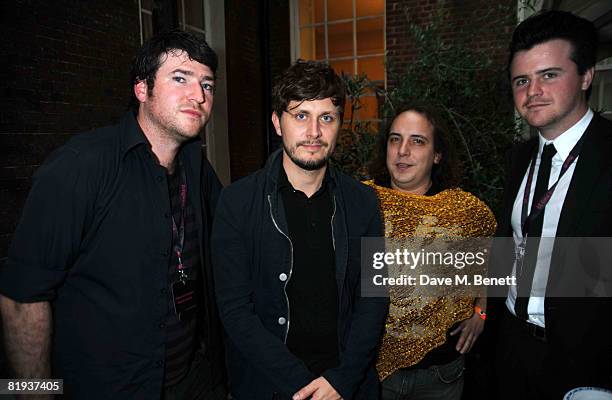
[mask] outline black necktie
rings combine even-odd
[[[537,258],[539,244],[542,231],[545,209],[529,224],[528,238],[521,270],[517,271],[518,279],[517,296],[514,309],[518,318],[522,320],[528,320],[528,314],[527,310]],[[530,212],[533,212],[535,203],[541,199],[548,189],[552,159],[557,151],[552,143],[544,146],[538,171],[536,185],[531,205]]]

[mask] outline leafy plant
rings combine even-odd
[[[382,117],[393,115],[395,107],[402,103],[417,99],[444,111],[450,124],[449,143],[457,153],[463,171],[461,186],[482,199],[493,208],[498,207],[501,196],[506,152],[515,140],[519,138],[522,128],[520,121],[515,116],[508,87],[504,61],[490,55],[503,53],[506,43],[502,43],[503,48],[474,46],[473,38],[503,26],[512,26],[516,9],[500,6],[473,13],[461,30],[455,30],[449,35],[448,27],[451,22],[448,12],[439,10],[429,23],[423,25],[413,22],[407,14],[409,38],[412,42],[417,55],[414,60],[406,65],[387,64],[387,77],[390,84],[388,90],[378,90],[378,94],[384,101],[381,110]],[[338,165],[358,178],[368,177],[361,167],[370,160],[376,139],[371,124],[362,125],[357,121],[350,120],[345,134],[351,138],[339,146],[335,160]],[[372,86],[365,76],[346,78],[350,101],[357,110],[360,106],[360,97]]]

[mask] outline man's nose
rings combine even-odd
[[[532,80],[531,80],[529,84],[527,93],[529,97],[540,96],[542,93],[542,88],[540,82],[536,79]]]
[[[406,156],[410,155],[410,144],[408,140],[404,140],[398,147],[398,154],[401,156]]]
[[[318,138],[322,135],[321,128],[321,123],[319,119],[320,118],[313,118],[309,126],[309,128],[307,134],[310,137],[314,138]]]
[[[194,101],[199,104],[205,103],[206,99],[206,93],[205,95],[204,90],[202,87],[199,83],[194,83],[190,86],[189,99],[190,101]]]

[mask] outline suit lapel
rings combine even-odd
[[[511,161],[510,166],[511,170],[508,176],[508,181],[506,185],[505,194],[504,216],[503,227],[504,232],[501,232],[503,236],[512,236],[511,219],[514,203],[517,195],[533,154],[537,147],[538,142],[537,137],[516,147],[511,154]]]
[[[555,236],[560,237],[574,236],[578,234],[577,230],[578,224],[587,207],[588,200],[596,186],[596,183],[602,171],[602,167],[605,156],[601,150],[603,147],[599,115],[595,115],[584,133],[585,137],[582,149],[573,174],[568,191],[565,198],[558,224],[557,231]]]

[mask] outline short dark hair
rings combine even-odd
[[[441,153],[441,159],[439,163],[433,165],[431,176],[432,181],[440,190],[455,187],[459,184],[459,164],[455,152],[449,142],[449,132],[448,123],[442,112],[435,107],[417,102],[407,102],[396,107],[392,116],[384,121],[382,133],[379,136],[377,151],[373,160],[369,166],[369,170],[370,176],[378,186],[391,187],[391,180],[389,172],[387,168],[387,153],[388,141],[392,124],[399,115],[408,111],[413,111],[424,116],[430,122],[433,127],[433,137],[434,153]]]
[[[292,101],[296,101],[300,102],[314,100],[319,100],[330,98],[333,104],[339,108],[340,112],[340,118],[342,119],[346,94],[345,85],[343,81],[328,64],[317,61],[307,61],[299,59],[275,79],[274,85],[272,91],[272,109],[280,119],[283,112],[287,110],[288,104]]]
[[[207,43],[202,34],[175,29],[166,31],[154,36],[145,42],[133,59],[130,74],[131,86],[141,81],[146,81],[149,90],[153,89],[155,80],[155,76],[159,68],[163,61],[161,56],[171,53],[177,53],[185,52],[191,59],[209,67],[215,75],[218,64],[218,59],[216,54]],[[130,105],[135,112],[138,110],[139,102],[132,90],[131,95]]]
[[[511,64],[516,53],[525,50],[529,50],[535,46],[551,40],[560,39],[568,41],[572,47],[572,53],[570,58],[577,66],[577,70],[580,75],[584,75],[587,70],[596,64],[599,39],[597,30],[592,22],[569,12],[557,10],[541,11],[531,16],[520,23],[514,31],[509,48],[509,56],[507,66],[509,74]]]

